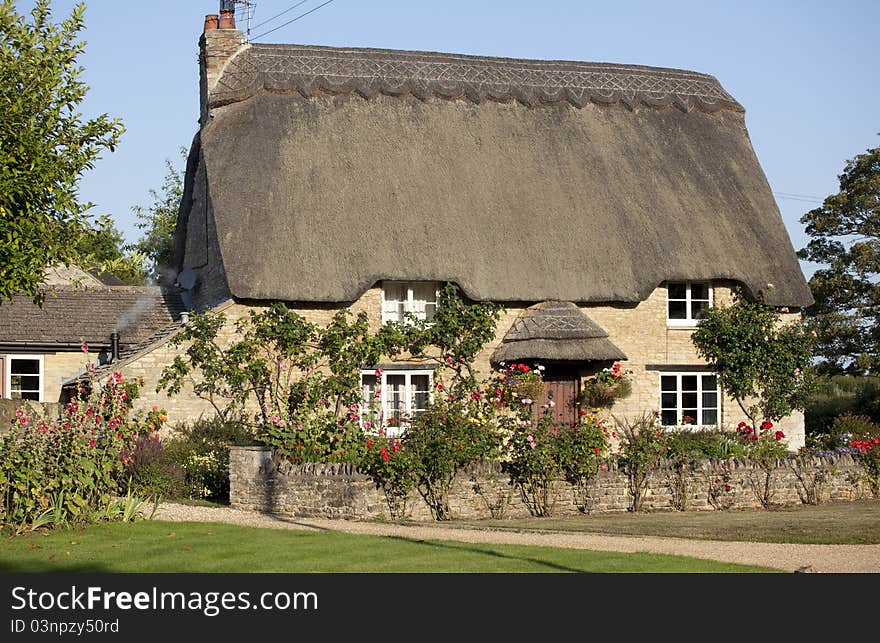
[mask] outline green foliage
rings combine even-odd
[[[485,344],[494,339],[496,324],[503,309],[500,305],[490,302],[467,302],[461,297],[458,286],[450,282],[445,285],[438,302],[438,308],[432,321],[420,320],[408,314],[406,322],[386,323],[385,332],[393,334],[411,355],[431,358],[452,371],[453,376],[449,392],[457,394],[464,394],[477,388],[478,374],[473,367],[473,362]]]
[[[656,471],[662,459],[666,457],[669,449],[665,442],[663,430],[658,424],[656,415],[652,413],[645,413],[631,420],[616,421],[620,438],[618,457],[627,475],[628,487],[632,503],[629,511],[636,512],[641,511],[651,474]]]
[[[19,291],[42,301],[41,285],[46,268],[59,263],[68,265],[77,259],[77,248],[87,222],[86,212],[92,204],[78,202],[78,183],[84,172],[92,167],[102,150],[115,148],[123,129],[121,123],[105,114],[85,121],[78,110],[88,91],[76,60],[85,47],[76,37],[83,28],[84,5],[78,4],[67,19],[58,24],[51,23],[50,0],[37,0],[30,15],[31,22],[17,12],[13,0],[1,0],[0,5],[0,221],[4,234],[0,236],[0,301],[11,299]]]
[[[86,523],[100,518],[102,511],[108,507],[117,489],[117,481],[138,434],[142,429],[140,421],[129,416],[130,396],[126,385],[118,374],[113,374],[106,386],[100,388],[94,380],[90,387],[81,386],[78,397],[64,406],[60,417],[44,417],[36,410],[19,409],[12,431],[0,439],[0,526],[20,531],[48,525],[65,526]]]
[[[847,450],[852,454],[862,467],[865,480],[875,498],[880,497],[880,426],[864,416],[850,416],[846,415],[836,419],[831,432],[838,436],[839,442],[848,445]]]
[[[533,516],[547,516],[551,515],[556,499],[552,484],[561,477],[560,465],[555,443],[558,426],[551,422],[549,413],[535,424],[528,420],[520,420],[509,441],[509,460],[505,462],[505,466],[510,475],[511,483],[515,485],[520,492],[521,498]]]
[[[412,452],[404,449],[400,439],[379,434],[365,438],[365,447],[358,469],[371,477],[377,488],[382,490],[389,510],[391,519],[396,520],[406,518],[411,507],[412,492],[416,484],[416,477],[413,469]]]
[[[821,367],[824,372],[861,374],[877,372],[880,365],[880,329],[877,322],[880,309],[880,179],[880,147],[874,147],[848,161],[839,179],[839,192],[826,198],[821,206],[806,213],[801,219],[811,240],[798,254],[800,258],[826,265],[815,272],[809,283],[816,303],[806,310],[806,320],[818,336],[816,352],[822,358]]]
[[[835,418],[842,415],[867,415],[875,421],[880,421],[880,378],[873,376],[864,376],[839,375],[829,376],[817,377],[816,386],[806,402],[804,411],[806,432],[808,438],[830,433]]]
[[[86,228],[77,243],[78,261],[79,265],[100,272],[114,275],[129,285],[142,285],[145,281],[145,256],[137,252],[126,252],[123,235],[115,226],[109,217],[103,216],[96,221],[91,229]]]
[[[664,435],[664,443],[668,449],[666,457],[673,460],[688,460],[692,461],[701,459],[722,460],[746,457],[746,448],[743,442],[734,434],[728,431],[714,430],[668,430]]]
[[[590,485],[601,469],[608,467],[603,463],[608,451],[609,441],[609,433],[603,422],[591,415],[585,414],[580,416],[581,420],[573,426],[560,426],[554,431],[556,456],[563,476],[575,489],[578,507],[583,513],[588,513],[591,507]]]
[[[363,443],[359,412],[361,367],[397,350],[386,333],[371,334],[365,312],[354,316],[347,310],[340,310],[326,327],[320,328],[279,302],[262,311],[254,311],[236,324],[237,339],[223,344],[219,333],[226,323],[224,314],[209,312],[193,316],[187,327],[172,340],[175,346],[188,345],[185,352],[163,371],[157,390],[166,389],[170,396],[180,391],[185,381],[191,381],[195,394],[213,404],[222,423],[240,422],[290,462],[357,461]]]
[[[780,460],[786,455],[786,449],[783,432],[776,429],[771,421],[765,419],[758,428],[741,421],[737,428],[737,434],[745,447],[745,455],[755,463],[760,471],[759,473],[749,472],[748,476],[749,482],[755,496],[764,508],[769,508],[773,503],[775,475],[778,469]]]
[[[456,474],[470,464],[483,459],[494,459],[498,457],[498,434],[492,424],[493,414],[492,404],[477,393],[461,399],[453,395],[437,395],[426,411],[416,416],[404,436],[404,450],[408,455],[418,491],[427,504],[435,520],[450,520],[451,516],[448,500],[448,495]]]
[[[153,203],[145,208],[138,205],[133,207],[133,211],[139,220],[137,227],[145,231],[132,249],[135,253],[146,258],[151,264],[149,275],[150,279],[157,283],[161,281],[162,271],[170,269],[173,246],[173,239],[177,224],[178,212],[183,194],[183,171],[177,169],[170,160],[165,159],[166,173],[160,190],[151,189],[149,193]],[[185,164],[188,153],[187,147],[181,147],[179,151],[180,158]]]
[[[798,324],[783,324],[778,311],[761,303],[748,302],[744,297],[738,295],[733,305],[726,307],[712,306],[691,337],[699,354],[717,375],[723,390],[735,399],[754,425],[761,419],[779,420],[795,410],[803,410],[812,385],[811,352],[813,342],[810,333]]]

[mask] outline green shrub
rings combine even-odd
[[[219,419],[200,419],[190,424],[180,424],[175,426],[171,436],[164,441],[164,450],[167,458],[179,468],[183,475],[183,482],[180,492],[181,497],[224,503],[229,502],[229,446],[239,444],[252,444],[254,440],[253,435],[248,428],[238,422],[224,422]]]
[[[662,459],[666,457],[668,449],[662,428],[658,426],[656,414],[646,412],[634,419],[617,422],[620,441],[619,457],[626,473],[631,501],[630,511],[636,512],[641,511],[650,476],[659,466]]]
[[[174,461],[165,450],[163,442],[157,434],[139,436],[133,448],[125,453],[126,463],[120,486],[139,496],[166,499],[177,499],[185,496],[185,476],[183,468]]]

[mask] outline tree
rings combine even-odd
[[[138,205],[133,208],[134,213],[141,222],[137,224],[138,228],[146,230],[137,243],[133,245],[132,249],[145,255],[152,265],[149,276],[153,281],[159,282],[163,270],[170,266],[174,235],[176,228],[179,208],[183,192],[183,172],[179,171],[170,160],[166,159],[166,174],[159,192],[152,188],[149,193],[154,202],[145,209]],[[188,152],[186,147],[180,147],[180,156],[185,164]]]
[[[120,121],[104,114],[86,121],[77,110],[89,89],[80,78],[82,70],[75,62],[85,46],[75,38],[83,28],[84,4],[76,5],[69,18],[58,24],[51,23],[50,0],[37,0],[31,14],[32,24],[16,12],[14,0],[0,0],[0,223],[0,303],[21,291],[41,302],[45,269],[59,263],[68,265],[77,259],[77,245],[89,220],[86,214],[93,204],[78,201],[78,183],[84,172],[92,167],[104,148],[113,151],[124,129]]]
[[[717,376],[723,390],[735,400],[749,419],[753,428],[757,429],[760,420],[779,420],[795,410],[803,410],[812,386],[812,372],[811,368],[813,336],[800,324],[783,322],[777,310],[760,302],[750,302],[738,294],[732,306],[711,308],[691,338],[700,356],[705,359]]]
[[[77,241],[78,262],[82,266],[99,272],[112,274],[129,285],[142,285],[145,281],[145,266],[147,259],[144,254],[136,250],[128,250],[124,242],[124,237],[109,217],[103,216],[98,219],[92,228],[86,229]]]
[[[821,370],[828,373],[868,374],[880,372],[880,330],[877,323],[880,315],[880,193],[880,147],[875,147],[847,162],[839,180],[840,192],[826,198],[821,206],[806,213],[801,219],[811,240],[798,254],[799,258],[827,265],[814,274],[809,283],[816,303],[806,310],[806,319],[818,337],[816,353],[822,359]]]

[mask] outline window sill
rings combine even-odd
[[[678,329],[693,330],[697,328],[699,321],[697,320],[667,320],[667,329]]]

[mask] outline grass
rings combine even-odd
[[[709,540],[813,544],[880,544],[880,500],[858,501],[765,510],[606,514],[554,519],[546,518],[470,521],[466,524],[520,530],[578,531],[604,534],[662,536]]]
[[[191,523],[143,521],[136,523],[104,523],[77,530],[36,533],[14,537],[4,536],[0,552],[0,573],[36,572],[148,572],[287,572],[586,572],[599,573],[656,572],[689,573],[769,572],[778,570],[676,556],[644,553],[630,554],[557,548],[427,541],[348,534],[244,527],[214,523]]]

